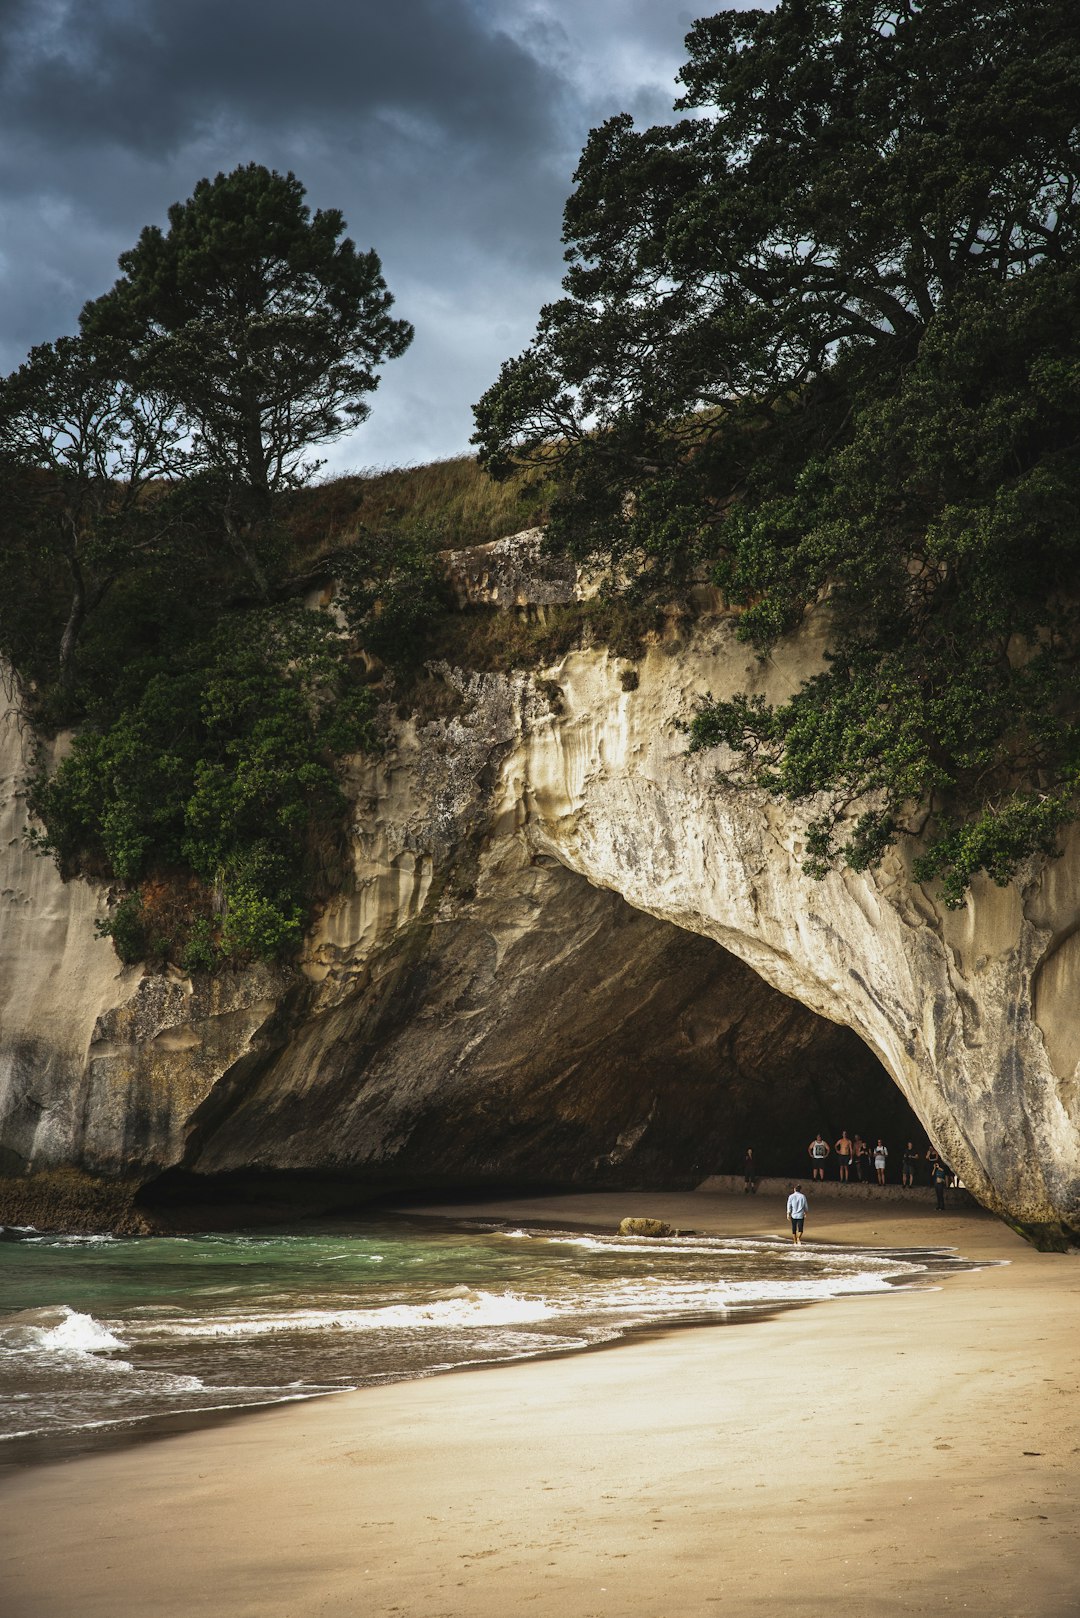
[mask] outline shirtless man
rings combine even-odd
[[[830,1154],[830,1149],[819,1130],[815,1138],[808,1147],[808,1152],[813,1164],[812,1173],[813,1180],[825,1180],[825,1161]]]
[[[834,1149],[838,1158],[839,1179],[841,1183],[847,1183],[853,1152],[853,1144],[845,1129],[835,1144]]]

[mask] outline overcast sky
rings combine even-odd
[[[358,247],[377,249],[399,313],[417,327],[412,349],[387,367],[366,426],[331,450],[333,470],[411,464],[466,450],[473,402],[532,334],[539,307],[556,293],[562,270],[559,218],[588,128],[623,109],[647,123],[669,117],[685,34],[695,16],[719,7],[668,0],[0,0],[0,365],[5,373],[22,361],[29,346],[75,330],[82,303],[112,286],[118,255],[204,176],[254,161],[298,175],[313,207],[340,207]]]

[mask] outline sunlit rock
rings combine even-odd
[[[455,718],[401,724],[385,757],[352,763],[347,784],[354,807],[352,876],[315,922],[296,970],[259,968],[196,982],[122,967],[92,927],[107,905],[100,886],[67,882],[25,846],[21,787],[32,743],[12,703],[0,729],[0,1136],[7,1175],[66,1171],[149,1180],[293,1173],[361,1187],[688,1182],[739,1162],[756,1117],[764,1134],[815,1105],[808,1076],[837,1071],[850,1110],[879,1058],[939,1149],[981,1201],[1050,1246],[1080,1235],[1080,1044],[1075,1009],[1080,963],[1080,844],[1072,838],[1060,861],[1033,861],[1007,890],[979,879],[965,908],[952,914],[910,878],[911,849],[897,847],[878,871],[811,880],[801,870],[810,805],[794,808],[717,785],[718,757],[687,754],[679,727],[701,694],[751,689],[777,699],[820,664],[821,642],[813,631],[760,665],[721,614],[689,626],[673,620],[632,662],[602,649],[579,650],[532,674],[442,673],[463,698]],[[459,568],[471,588],[498,592],[487,560]],[[511,596],[529,595],[511,568]]]

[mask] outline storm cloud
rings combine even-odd
[[[669,116],[684,34],[699,11],[655,0],[299,0],[0,0],[0,368],[17,366],[30,345],[75,329],[81,304],[113,284],[117,256],[203,177],[252,161],[298,174],[313,207],[340,207],[359,247],[377,249],[400,314],[415,323],[417,338],[407,355],[387,368],[367,425],[332,451],[334,467],[402,464],[460,452],[467,446],[473,401],[531,334],[539,307],[556,293],[562,270],[559,217],[588,128],[620,109],[648,121]]]

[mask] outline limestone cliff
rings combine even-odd
[[[295,971],[252,970],[195,983],[123,967],[92,929],[106,896],[86,882],[67,883],[24,847],[19,789],[29,743],[12,705],[2,727],[4,800],[0,858],[0,1122],[9,1204],[23,1213],[61,1171],[79,1170],[89,1184],[174,1188],[285,1173],[343,1187],[474,1184],[481,1180],[560,1184],[688,1182],[710,1171],[756,1127],[760,1144],[788,1118],[828,1107],[827,1081],[848,1110],[872,1093],[879,1058],[936,1143],[983,1201],[1048,1244],[1080,1240],[1080,1047],[1073,1015],[1080,946],[1080,843],[1004,891],[979,882],[965,909],[950,915],[912,881],[901,849],[876,874],[835,873],[819,884],[800,872],[806,813],[716,786],[716,758],[687,756],[678,725],[700,693],[758,689],[776,698],[817,664],[821,645],[811,636],[760,666],[722,615],[667,626],[632,664],[603,650],[576,650],[536,676],[441,672],[463,697],[459,717],[401,724],[383,758],[354,763],[348,784],[354,808],[352,879],[318,919]],[[463,599],[500,600],[490,558],[457,572]],[[549,579],[544,600],[558,600],[573,581]],[[872,1129],[889,1104],[875,1092]]]

